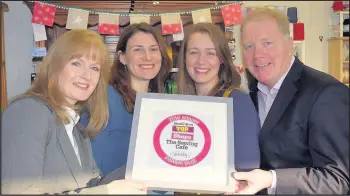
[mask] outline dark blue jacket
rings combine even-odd
[[[233,90],[229,97],[233,98],[234,115],[234,135],[235,157],[235,167],[237,171],[248,171],[256,168],[258,169],[260,165],[260,151],[259,144],[260,122],[258,114],[252,101],[249,95],[241,91],[237,90]],[[223,93],[219,93],[216,95],[221,97]]]

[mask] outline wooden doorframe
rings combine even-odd
[[[4,12],[10,11],[9,10],[8,5],[5,3],[1,2],[1,16],[0,20],[1,26],[1,112],[3,111],[7,104],[7,96],[6,77],[5,58],[5,49],[4,26]]]

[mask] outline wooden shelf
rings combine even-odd
[[[348,71],[344,71],[349,69],[347,63],[349,63],[349,61],[343,61],[342,58],[344,48],[344,44],[347,44],[341,39],[332,39],[332,40],[328,42],[328,70],[329,74],[333,76],[333,77],[342,82],[348,80],[344,80],[344,76],[347,76],[344,74],[348,74]]]
[[[5,57],[5,47],[4,43],[5,39],[4,30],[4,12],[8,12],[9,10],[8,5],[5,3],[1,2],[0,19],[0,24],[1,30],[0,28],[1,38],[1,56],[2,54],[1,63],[1,72],[1,111],[2,113],[7,104],[7,88],[6,75],[6,71],[5,62],[6,64]]]
[[[328,39],[329,41],[334,40],[339,40],[348,41],[349,39],[349,37],[332,37]]]
[[[349,14],[349,11],[337,11],[335,12],[333,13],[335,14]]]

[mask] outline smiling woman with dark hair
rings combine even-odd
[[[144,23],[138,24],[133,24],[125,28],[119,40],[116,50],[117,54],[116,59],[111,69],[111,77],[109,81],[108,94],[108,104],[110,117],[106,128],[102,130],[96,136],[92,143],[94,157],[98,166],[105,175],[125,165],[127,161],[128,152],[134,106],[137,92],[144,92],[165,93],[165,81],[168,74],[171,69],[171,61],[168,55],[166,45],[160,34],[151,25]],[[86,124],[91,120],[85,113],[82,118],[83,124]]]

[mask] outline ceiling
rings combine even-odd
[[[210,7],[215,5],[216,1],[157,1],[160,3],[158,4],[154,4],[153,1],[141,1],[135,0],[134,7],[134,12],[162,12],[183,11],[192,10],[196,8]],[[130,8],[130,1],[48,1],[59,5],[80,8],[84,8],[99,11],[107,11],[124,12],[128,12]],[[58,8],[56,11],[55,23],[59,25],[65,25],[67,18],[67,10]],[[211,11],[213,23],[221,23],[223,19],[221,15],[221,9],[212,9]],[[180,14],[184,25],[192,23],[192,19],[191,14]],[[98,22],[98,15],[90,13],[89,18],[89,25],[96,25]],[[125,16],[120,16],[120,26],[124,26],[129,25],[129,17]],[[151,16],[151,24],[156,25],[160,24],[160,16]],[[32,12],[33,5],[34,3],[26,1],[25,2]],[[217,1],[217,2],[221,3],[223,1]]]

